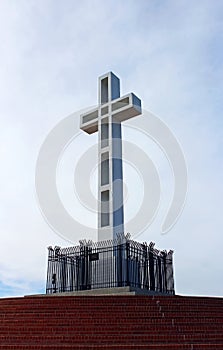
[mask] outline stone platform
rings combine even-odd
[[[160,292],[151,291],[144,289],[136,288],[127,286],[125,287],[103,288],[79,291],[67,292],[48,294],[41,295],[41,296],[94,296],[103,296],[108,295],[115,296],[119,296],[127,295],[125,296],[146,295],[150,296],[155,295],[165,295],[172,296],[171,294],[159,293]],[[26,297],[36,297],[40,296],[40,295],[27,295]]]

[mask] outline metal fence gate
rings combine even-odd
[[[114,241],[107,241],[95,243],[85,241],[81,241],[79,246],[65,248],[55,247],[48,247],[48,264],[46,294],[102,288],[122,287],[127,286],[134,287],[151,291],[172,294],[174,294],[173,261],[173,251],[160,251],[154,248],[152,241],[149,245],[131,240],[126,236],[123,235]]]

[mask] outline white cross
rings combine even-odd
[[[99,77],[99,104],[97,108],[80,116],[80,128],[89,134],[99,131],[98,153],[99,161],[98,194],[98,241],[115,239],[118,233],[124,233],[124,227],[123,192],[122,149],[121,122],[141,114],[141,100],[132,93],[130,93],[120,98],[120,79],[111,72]]]

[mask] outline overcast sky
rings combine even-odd
[[[142,100],[144,108],[159,116],[176,136],[184,152],[188,169],[188,194],[183,213],[172,230],[165,235],[161,235],[161,226],[171,195],[172,178],[168,163],[155,144],[148,143],[148,149],[144,149],[159,166],[162,189],[160,211],[153,223],[138,239],[142,241],[155,241],[157,249],[174,249],[176,290],[178,294],[223,295],[222,264],[222,254],[223,238],[222,234],[223,162],[223,125],[222,110],[223,52],[222,48],[223,36],[223,2],[216,0],[176,0],[114,1],[90,0],[76,1],[38,0],[0,1],[0,167],[0,241],[1,245],[0,264],[0,296],[44,293],[47,262],[47,247],[51,245],[70,246],[69,242],[59,237],[44,220],[38,206],[35,190],[35,167],[40,148],[45,138],[54,126],[69,114],[97,103],[97,78],[101,75],[111,70],[121,78],[122,93],[135,92]],[[124,131],[124,136],[131,139],[140,146],[137,136]],[[79,152],[86,141],[85,136],[74,148]],[[130,182],[129,191],[133,199],[137,197],[128,174]],[[72,146],[65,156],[67,163],[71,156]],[[88,144],[96,142],[97,138],[93,136]],[[124,173],[131,173],[125,165]],[[81,237],[77,236],[76,244]],[[66,174],[60,178],[66,179]]]

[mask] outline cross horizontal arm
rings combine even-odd
[[[112,101],[111,107],[111,111],[112,115],[116,120],[120,122],[124,121],[141,114],[141,101],[137,96],[132,93],[130,93],[118,99]]]
[[[83,114],[81,114],[80,119],[80,129],[81,129],[89,134],[91,134],[98,131],[98,108]]]

